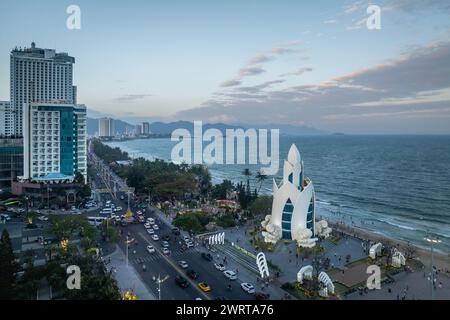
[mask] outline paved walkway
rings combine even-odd
[[[139,300],[157,300],[153,294],[131,264],[130,262],[128,266],[126,264],[126,257],[122,250],[117,246],[115,251],[110,255],[105,257],[105,260],[109,261],[111,259],[107,267],[113,270],[113,274],[118,283],[122,293],[131,290],[136,294]]]

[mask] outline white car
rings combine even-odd
[[[168,248],[169,247],[169,243],[167,241],[163,241],[162,244],[162,245],[164,248]]]
[[[0,215],[1,219],[3,219],[7,221],[10,221],[11,219],[11,217],[7,214],[2,214]]]
[[[189,267],[189,266],[186,261],[182,261],[184,260],[178,262],[178,264],[179,264],[181,268],[186,269]]]
[[[251,284],[245,282],[241,284],[241,288],[246,292],[249,294],[253,294],[255,293],[255,289],[254,288]]]
[[[186,242],[187,249],[188,248],[194,247],[194,245],[192,241],[190,241]]]
[[[44,216],[39,216],[37,219],[41,221],[48,221],[48,217]]]
[[[146,224],[145,222],[144,227],[147,229],[151,228],[151,225],[147,223]]]
[[[159,230],[159,229],[158,225],[154,224],[153,227],[154,230]]]
[[[158,235],[154,234],[152,237],[152,238],[154,241],[158,241],[159,239]]]
[[[153,233],[154,235],[154,230],[150,228],[148,229],[147,230],[148,234],[152,235]]]
[[[150,253],[154,253],[155,252],[155,248],[153,246],[149,245],[147,247],[147,251]]]
[[[150,224],[154,224],[155,223],[154,219],[149,217],[148,219],[147,217],[147,222]]]
[[[186,236],[183,236],[184,241],[186,242],[191,241],[190,237],[189,237],[185,235]]]
[[[170,254],[170,250],[167,248],[163,248],[162,252],[164,253],[162,254],[169,255]]]
[[[227,270],[222,273],[229,279],[232,280],[236,280],[237,278],[237,276],[235,272],[231,270]]]
[[[216,269],[220,270],[218,271],[223,271],[225,270],[225,266],[223,264],[219,263],[215,263],[214,265]]]

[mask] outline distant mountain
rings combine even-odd
[[[280,129],[280,135],[290,135],[294,136],[305,135],[320,135],[329,134],[329,133],[318,129],[306,126],[298,126],[283,124],[266,124],[262,125],[242,124],[229,124],[217,123],[211,124],[205,123],[203,126],[203,132],[210,128],[218,129],[225,134],[225,129],[236,129],[240,128],[245,129],[251,128],[260,129]],[[189,121],[177,121],[175,122],[170,122],[166,123],[162,122],[154,122],[150,123],[150,131],[154,134],[170,134],[177,129],[185,129],[192,133],[193,133],[193,122]],[[120,134],[130,131],[134,130],[134,125],[124,121],[115,119],[114,121],[115,131]],[[87,121],[88,131],[88,135],[94,135],[98,130],[98,119],[90,118],[88,117]]]

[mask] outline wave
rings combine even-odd
[[[408,226],[393,222],[393,221],[385,219],[378,219],[378,221],[388,224],[392,226],[394,226],[403,229],[412,231],[416,231],[419,229],[412,227]]]

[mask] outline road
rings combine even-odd
[[[254,300],[253,296],[243,291],[240,285],[243,281],[239,279],[231,281],[223,275],[222,271],[217,270],[214,266],[214,261],[210,262],[202,258],[200,253],[206,250],[200,246],[183,251],[181,246],[182,236],[174,236],[170,227],[158,219],[153,212],[154,208],[146,208],[145,217],[154,217],[160,229],[155,232],[161,239],[163,235],[170,235],[170,254],[167,256],[162,253],[162,240],[154,241],[147,232],[143,224],[133,224],[123,227],[118,227],[122,232],[122,240],[119,247],[126,253],[125,239],[127,235],[135,239],[135,243],[129,246],[128,256],[130,265],[134,267],[148,287],[153,291],[158,298],[158,283],[154,279],[159,276],[163,279],[168,276],[166,280],[161,283],[161,299],[189,300],[200,298],[204,300],[209,299]],[[127,196],[119,191],[115,200],[110,194],[103,193],[99,195],[103,203],[110,199],[117,206],[121,206],[125,212],[127,205]],[[194,280],[186,276],[186,270],[177,265],[180,260],[186,261],[189,266],[187,270],[192,269],[200,276]],[[180,288],[175,281],[175,277],[181,275],[189,282],[188,288]],[[209,284],[212,290],[208,293],[203,292],[198,286],[198,282],[205,282]],[[98,188],[105,188],[105,183],[98,175],[94,181]],[[156,249],[156,253],[148,253],[145,247],[150,244]],[[100,209],[95,212],[91,212],[90,215],[99,215]],[[119,199],[122,195],[126,196],[124,200]],[[135,212],[139,209],[132,207],[132,211]],[[143,263],[146,267],[146,271],[143,271]],[[227,289],[230,284],[232,289]]]

